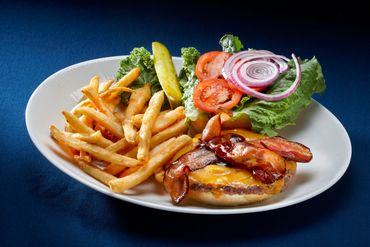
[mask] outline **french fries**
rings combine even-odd
[[[152,149],[157,146],[171,138],[174,137],[178,136],[186,132],[187,128],[185,121],[185,119],[182,119],[182,120],[170,127],[163,131],[158,133],[151,138],[150,145],[150,149]],[[119,173],[124,170],[124,167],[118,165],[112,164],[110,164],[105,170],[110,173],[114,175],[118,174]],[[126,153],[124,155],[128,157],[134,158],[138,156],[137,155],[138,147],[136,146]]]
[[[90,118],[94,120],[110,131],[112,132],[112,134],[119,138],[121,138],[125,135],[123,135],[123,131],[120,125],[115,120],[104,114],[94,109],[87,107],[81,107],[76,110],[76,112],[85,115]]]
[[[67,134],[62,132],[52,125],[50,128],[51,134],[57,141],[63,143],[68,146],[74,149],[87,152],[93,156],[100,159],[119,165],[127,167],[135,166],[140,164],[140,162],[132,158],[117,154],[95,145],[90,144],[72,137]]]
[[[144,114],[142,124],[140,128],[139,137],[138,151],[137,155],[137,159],[144,162],[147,162],[149,158],[149,153],[150,143],[152,132],[152,128],[159,113],[163,103],[164,99],[164,93],[163,91],[159,91],[153,95],[149,102],[149,105]]]
[[[160,113],[157,118],[152,129],[152,133],[157,133],[171,125],[177,121],[185,117],[184,108],[183,106],[180,106],[170,111],[165,111]],[[141,126],[143,118],[143,114],[137,114],[130,119],[132,119],[132,123],[137,127],[137,126]]]
[[[71,113],[66,111],[63,111],[62,113],[70,127],[77,132],[78,132],[82,134],[93,134],[95,131],[81,121]],[[104,147],[105,147],[109,146],[113,144],[113,142],[109,140],[102,136],[97,142],[98,145]]]
[[[117,120],[113,114],[113,113],[106,104],[96,91],[91,87],[85,87],[81,90],[82,92],[97,108],[99,110],[110,118],[117,122]]]
[[[125,137],[127,141],[131,144],[135,144],[136,142],[137,131],[135,129],[131,121],[131,117],[136,114],[141,112],[143,109],[145,105],[149,100],[151,96],[150,86],[151,85],[147,83],[145,86],[137,89],[131,94],[125,113],[125,118],[128,118],[124,121],[123,128]]]
[[[170,138],[177,136],[184,133],[187,129],[187,126],[185,122],[185,118],[172,126],[163,131],[156,134],[157,135],[152,136],[150,143],[150,148],[152,148],[169,139]],[[125,154],[126,156],[136,158],[138,149],[139,148],[135,147]]]
[[[191,143],[192,139],[186,135],[182,135],[168,145],[166,145],[163,149],[159,151],[149,160],[147,164],[141,167],[135,172],[127,176],[109,181],[109,185],[113,192],[121,193],[141,183],[147,179],[160,167],[170,160],[173,155],[184,146]]]
[[[173,160],[179,151],[183,153],[190,149],[192,141],[190,137],[184,134],[187,130],[184,108],[180,106],[172,110],[161,111],[164,100],[164,92],[160,91],[151,96],[151,90],[149,82],[140,88],[134,89],[127,88],[130,84],[137,80],[140,74],[140,68],[135,68],[114,84],[112,79],[101,82],[99,76],[92,77],[88,85],[80,89],[85,97],[70,111],[61,111],[66,121],[63,131],[53,125],[49,126],[51,135],[57,142],[74,160],[76,164],[82,171],[106,185],[114,192],[123,192],[143,182],[153,175],[158,181],[162,181],[164,172],[163,166]],[[131,96],[126,106],[122,105],[119,96],[123,92],[130,92]]]

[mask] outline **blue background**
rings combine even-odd
[[[171,4],[143,1],[126,4],[118,2],[78,1],[39,2],[35,1],[16,1],[12,2],[0,2],[0,79],[1,87],[0,110],[1,115],[0,130],[0,175],[0,242],[2,246],[32,245],[36,244],[49,246],[54,245],[124,246],[135,245],[187,245],[294,246],[332,245],[341,246],[364,246],[370,242],[370,167],[369,163],[370,144],[370,65],[369,60],[370,42],[366,10],[363,6],[342,4],[328,5],[311,2],[298,4],[267,3],[242,5],[235,0],[219,4],[204,2],[200,4],[190,1]],[[101,57],[128,54],[133,47],[142,46],[149,48],[152,41],[157,40],[165,43],[174,55],[179,55],[181,46],[194,46],[203,52],[219,48],[218,40],[224,33],[232,33],[240,36],[247,47],[272,50],[276,53],[289,55],[293,51],[303,57],[317,56],[323,67],[327,85],[326,94],[315,98],[336,115],[346,128],[352,141],[353,155],[348,171],[338,183],[323,194],[303,203],[274,211],[253,214],[222,216],[183,215],[135,206],[106,196],[92,190],[77,182],[54,167],[39,153],[30,140],[25,127],[24,113],[27,102],[34,89],[48,76],[65,67],[82,61]]]

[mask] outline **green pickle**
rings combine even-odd
[[[154,64],[155,69],[161,86],[165,93],[172,109],[180,105],[181,103],[182,94],[180,88],[180,86],[176,71],[173,63],[172,58],[167,48],[162,44],[158,42],[153,42],[152,45]]]

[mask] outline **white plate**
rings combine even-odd
[[[132,194],[115,194],[102,184],[78,169],[63,153],[59,146],[50,138],[49,127],[52,123],[61,128],[65,125],[61,110],[70,110],[76,103],[76,92],[88,83],[92,76],[98,74],[103,78],[113,78],[123,56],[116,56],[86,61],[66,68],[52,75],[39,85],[30,98],[26,110],[26,123],[29,134],[32,140],[41,153],[53,164],[67,174],[84,184],[98,191],[121,200],[148,207],[177,212],[203,214],[232,214],[258,212],[284,207],[307,200],[325,191],[337,182],[345,172],[349,164],[351,156],[351,144],[348,134],[337,118],[324,107],[315,101],[300,116],[296,125],[285,128],[280,134],[292,140],[300,142],[310,147],[314,155],[313,160],[307,164],[299,164],[294,183],[288,190],[272,199],[258,204],[246,206],[229,208],[212,207],[196,204],[191,204],[176,206],[171,203],[170,197],[166,194],[161,186],[153,181],[149,181],[135,188]],[[177,71],[181,68],[182,62],[180,58],[174,57],[174,61]]]

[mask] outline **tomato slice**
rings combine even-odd
[[[230,53],[217,51],[211,51],[213,52],[208,52],[204,54],[199,58],[197,63],[196,66],[196,74],[198,78],[200,81],[208,79],[211,79],[222,78],[222,70],[225,62],[231,55]]]
[[[243,94],[229,85],[229,82],[224,79],[208,79],[202,81],[194,88],[193,95],[193,99],[195,106],[204,111],[212,113],[216,113],[220,109],[224,109],[228,110],[235,106],[240,100]]]

